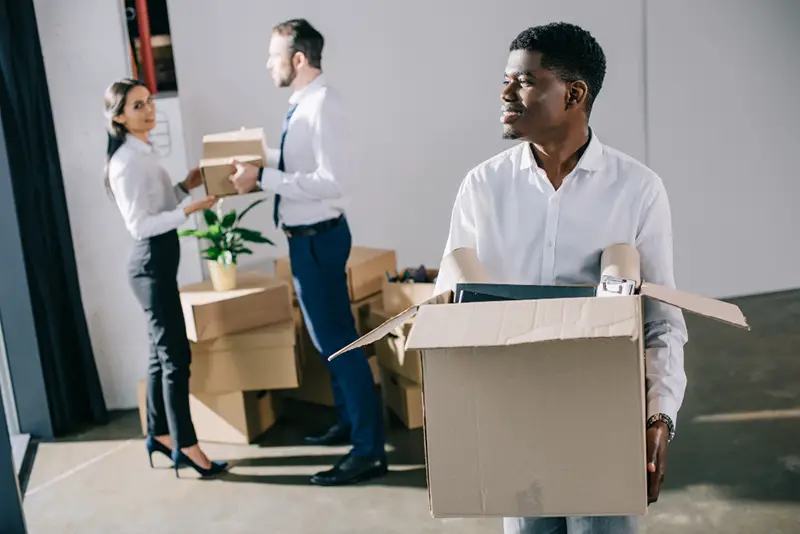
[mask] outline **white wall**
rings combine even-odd
[[[800,46],[792,24],[800,19],[797,2],[730,0],[656,2],[643,0],[561,2],[533,0],[405,2],[299,0],[291,4],[246,0],[206,3],[202,12],[194,0],[168,0],[179,86],[188,164],[198,161],[203,133],[261,124],[276,144],[289,92],[272,87],[265,68],[270,26],[290,17],[307,17],[327,36],[324,64],[327,76],[349,100],[354,122],[354,145],[361,157],[351,217],[356,244],[397,248],[401,264],[436,263],[440,258],[454,194],[467,169],[510,145],[501,139],[498,118],[499,93],[509,41],[526,26],[564,19],[590,28],[607,52],[610,68],[592,120],[602,140],[650,163],[665,180],[674,211],[677,282],[686,289],[721,296],[800,287],[800,248],[792,233],[800,221],[792,205],[800,191],[791,166],[800,116],[792,91],[800,79],[800,64],[791,56]],[[112,203],[105,196],[100,177],[105,144],[101,99],[108,82],[128,72],[120,2],[35,0],[87,318],[107,402],[113,408],[135,406],[135,381],[143,375],[147,352],[144,322],[125,276],[130,240]],[[277,237],[270,221],[271,206],[266,203],[249,216],[249,223]],[[184,251],[183,275],[197,277],[197,258]],[[263,247],[250,262],[262,264],[279,252]],[[251,199],[236,199],[228,204],[241,205]]]
[[[800,107],[795,96],[800,82],[800,35],[796,30],[800,19],[800,3],[795,0],[673,0],[669,2],[647,1],[647,80],[650,165],[662,176],[670,194],[674,220],[676,276],[681,287],[714,296],[731,296],[800,287],[800,241],[796,235],[800,225],[800,183],[796,161],[800,138]]]
[[[143,314],[128,285],[127,266],[132,242],[112,201],[107,197],[103,186],[102,171],[106,142],[103,112],[103,94],[109,83],[115,79],[129,74],[121,8],[122,3],[103,0],[81,0],[80,10],[73,3],[56,0],[36,0],[35,5],[58,142],[82,295],[92,344],[107,405],[110,409],[136,406],[136,381],[144,376],[148,354],[146,328]],[[170,152],[164,165],[180,177],[185,174],[186,164],[179,108],[175,100],[161,103],[158,119],[170,120]],[[183,282],[199,280],[200,273],[196,243],[182,243],[183,260],[179,275]]]
[[[438,264],[445,241],[451,206],[457,186],[471,167],[511,145],[500,138],[499,97],[509,42],[526,26],[552,20],[570,20],[589,28],[604,45],[611,65],[605,90],[596,108],[596,128],[604,140],[644,158],[642,15],[640,0],[589,1],[577,2],[506,0],[502,2],[422,1],[391,2],[304,0],[287,3],[243,0],[209,3],[201,11],[194,0],[169,0],[171,30],[190,158],[199,158],[203,134],[245,126],[265,126],[269,142],[277,144],[290,90],[273,88],[265,67],[271,26],[291,17],[307,17],[326,37],[323,65],[328,78],[348,99],[354,123],[353,144],[360,160],[355,181],[358,185],[349,214],[356,244],[396,248],[401,264]],[[266,203],[249,216],[249,224],[272,233],[271,206]],[[274,249],[260,248],[260,259],[278,254]]]

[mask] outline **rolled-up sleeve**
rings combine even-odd
[[[135,239],[140,240],[165,233],[181,226],[187,219],[184,209],[180,206],[175,209],[156,213],[150,213],[151,204],[149,197],[151,185],[147,175],[147,169],[142,169],[135,160],[124,163],[116,164],[112,161],[109,172],[110,184],[117,205],[129,232]]]
[[[682,311],[676,307],[647,298],[644,302],[644,320],[647,416],[664,412],[677,426],[677,415],[683,401],[687,381],[684,366],[684,346],[688,339],[687,329]],[[659,178],[649,199],[644,205],[636,245],[641,257],[641,276],[643,280],[671,288],[675,287],[673,259],[673,242],[671,212],[666,191]]]
[[[349,137],[344,109],[334,97],[326,96],[310,123],[312,147],[317,168],[312,172],[282,172],[272,167],[274,158],[280,158],[280,151],[268,153],[268,165],[261,173],[261,186],[284,197],[299,200],[319,200],[340,198],[344,193],[342,182],[350,172],[350,153],[348,145]]]

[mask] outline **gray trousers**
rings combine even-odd
[[[615,516],[611,517],[590,517],[518,518],[504,518],[504,534],[636,534],[638,530],[639,517],[635,516]]]

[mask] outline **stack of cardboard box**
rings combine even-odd
[[[292,315],[291,289],[286,282],[259,272],[242,272],[238,278],[238,288],[227,291],[215,291],[209,281],[181,288],[181,298],[192,355],[190,386],[190,409],[199,440],[232,443],[251,443],[272,425],[281,414],[280,400],[273,391],[300,387],[301,377],[296,346],[296,330]],[[143,429],[146,433],[145,384],[143,380],[139,385],[139,403]]]
[[[359,335],[363,335],[371,329],[371,310],[380,305],[382,299],[381,290],[388,273],[393,273],[396,269],[396,252],[391,250],[361,247],[356,246],[352,248],[347,265],[347,279],[351,308]],[[302,367],[303,383],[299,388],[282,393],[286,397],[327,406],[334,406],[329,374],[326,366],[312,342],[303,320],[292,284],[290,257],[286,256],[275,260],[275,275],[291,285],[294,298],[294,308],[293,312],[298,335],[297,343]],[[365,347],[376,385],[380,380],[374,346],[369,345]]]
[[[381,370],[385,404],[410,429],[422,428],[423,424],[422,381],[422,364],[420,350],[405,350],[407,338],[412,326],[410,322],[393,329],[386,337],[374,342],[377,359]],[[426,282],[413,282],[409,280],[398,280],[398,276],[383,281],[381,308],[373,308],[371,326],[376,328],[407,308],[430,299],[434,291],[434,281],[439,271],[428,268]],[[405,272],[412,271],[406,268]]]

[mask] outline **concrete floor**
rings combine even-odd
[[[319,448],[298,446],[302,432],[329,421],[329,411],[297,403],[257,446],[205,445],[211,457],[234,461],[232,472],[220,480],[175,479],[171,469],[148,469],[136,412],[116,413],[111,424],[53,443],[38,444],[33,470],[26,486],[25,507],[30,533],[202,533],[370,534],[501,533],[500,520],[433,520],[428,512],[420,431],[407,432],[392,418],[390,437],[392,474],[383,480],[362,486],[341,488],[318,488],[307,485],[308,475],[331,464],[347,448]],[[754,330],[749,333],[688,315],[691,341],[685,354],[689,384],[675,442],[670,446],[666,484],[659,502],[652,506],[641,531],[647,533],[800,534],[800,291],[738,299]]]

